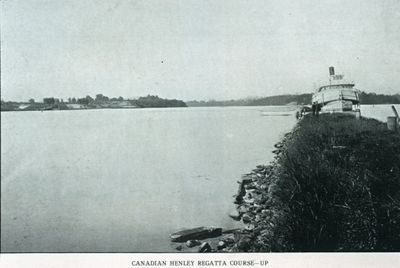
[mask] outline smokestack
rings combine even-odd
[[[334,67],[332,66],[330,67],[329,68],[329,72],[330,76],[336,75],[335,74]]]

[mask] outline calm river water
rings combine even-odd
[[[259,164],[265,164],[272,160],[273,145],[295,125],[294,112],[285,107],[247,107],[209,108],[180,108],[156,109],[55,111],[39,112],[1,112],[1,250],[8,252],[145,252],[171,251],[168,234],[186,227],[211,226],[233,228],[238,224],[227,216],[234,208],[232,195],[236,193],[238,179]]]

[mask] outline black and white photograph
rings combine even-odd
[[[165,254],[186,259],[178,264],[160,260],[131,260],[123,267],[186,266],[268,267],[268,253],[299,253],[298,258],[326,253],[364,254],[369,258],[383,253],[379,267],[396,267],[400,260],[400,0],[124,0],[1,0],[1,257],[2,267],[14,267],[6,259],[41,254],[92,254],[93,259],[104,254],[133,253],[142,256]],[[190,263],[188,256],[205,256],[242,259],[224,263]],[[263,253],[259,259],[245,259],[253,253]],[[358,267],[343,263],[331,267]]]

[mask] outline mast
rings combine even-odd
[[[333,66],[330,66],[329,69],[330,78],[329,79],[329,84],[331,85],[332,78],[335,74],[335,71]]]

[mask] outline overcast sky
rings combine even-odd
[[[30,1],[2,0],[1,5],[1,97],[5,100],[27,100],[32,97],[38,100],[49,95],[61,98],[78,97],[100,93],[109,96],[133,97],[154,94],[162,97],[189,100],[227,99],[251,96],[266,96],[279,94],[312,92],[315,85],[327,79],[329,65],[335,66],[337,73],[343,73],[356,83],[356,87],[365,91],[381,93],[400,93],[400,0],[342,0],[328,1],[314,0],[306,1],[266,0],[254,1],[212,0],[208,1],[196,0],[169,1],[111,0],[84,1],[80,0],[58,1]]]

